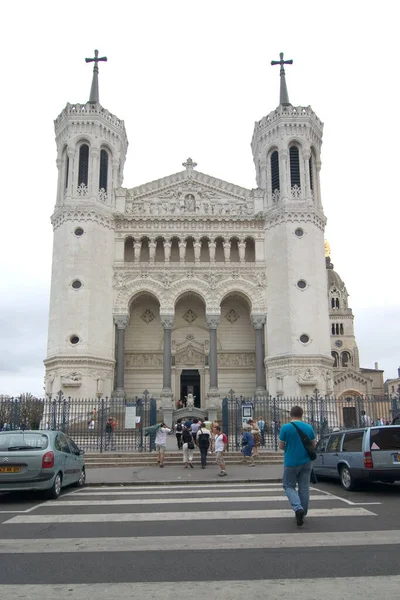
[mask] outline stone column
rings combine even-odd
[[[142,243],[141,241],[138,241],[134,242],[134,261],[135,263],[139,263],[140,262],[140,258],[141,252]]]
[[[164,248],[164,260],[167,264],[168,263],[170,262],[171,248],[171,244],[170,240],[167,240],[163,242]]]
[[[229,241],[225,241],[223,244],[224,254],[225,262],[228,263],[230,262],[231,244],[231,242]]]
[[[210,262],[215,262],[216,244],[214,240],[210,240],[208,246],[209,246],[209,250]]]
[[[266,394],[264,372],[263,340],[263,326],[266,321],[265,315],[259,314],[251,314],[252,323],[255,329],[256,339],[256,396],[264,395]]]
[[[124,383],[125,351],[125,331],[129,321],[129,315],[114,315],[114,323],[117,327],[116,359],[116,388],[113,396],[123,397],[125,396]]]
[[[184,262],[185,262],[186,250],[186,241],[183,241],[179,242],[179,258],[181,263]]]
[[[100,150],[97,148],[91,148],[90,153],[89,167],[88,188],[88,196],[94,196],[97,200],[99,189],[99,166]]]
[[[307,198],[311,197],[311,186],[310,177],[309,162],[311,155],[310,151],[304,150],[303,153],[303,158],[304,180],[304,197]]]
[[[246,243],[244,240],[240,240],[238,244],[239,255],[239,259],[241,263],[245,261]]]
[[[160,396],[162,400],[163,418],[165,422],[168,426],[172,426],[173,401],[173,396],[171,382],[172,381],[171,374],[171,368],[172,364],[171,355],[171,335],[174,317],[174,314],[168,315],[160,315],[160,319],[164,330],[163,357],[163,387]]]
[[[112,187],[115,188],[119,187],[121,185],[121,181],[119,179],[119,161],[113,158],[112,163]],[[109,186],[109,181],[108,183],[108,188]],[[109,190],[105,190],[106,192]]]
[[[206,314],[206,322],[210,332],[210,339],[209,362],[210,386],[208,396],[209,399],[219,399],[218,380],[217,346],[217,329],[220,319],[220,314]]]
[[[266,190],[267,184],[267,163],[266,159],[263,159],[259,161],[260,176],[260,186],[259,186],[262,190]]]
[[[171,375],[171,368],[172,364],[171,357],[171,333],[174,319],[174,315],[160,315],[160,319],[164,330],[163,359],[163,385],[162,396],[167,396],[172,398]]]

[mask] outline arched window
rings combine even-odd
[[[254,239],[249,237],[250,238],[246,238],[245,243],[246,241],[245,257],[245,261],[248,262],[255,262],[255,241]]]
[[[102,149],[100,153],[100,165],[99,186],[99,190],[104,189],[107,193],[108,175],[108,153],[106,150]]]
[[[65,176],[64,185],[64,189],[66,190],[68,189],[69,173],[69,157],[66,151],[65,153],[64,160]]]
[[[340,334],[343,335],[344,335],[344,328],[343,324],[340,324]]]
[[[79,152],[79,161],[78,182],[78,186],[83,185],[88,187],[88,178],[89,156],[89,146],[86,144],[81,144]]]
[[[125,239],[124,250],[124,261],[127,262],[133,262],[134,260],[134,245],[133,247],[134,240],[130,235],[129,237]]]
[[[297,146],[290,146],[290,169],[291,183],[291,187],[298,186],[300,189],[300,167],[299,154],[299,150]]]
[[[309,160],[309,172],[310,186],[312,192],[314,190],[313,173],[313,159],[312,154]]]
[[[350,365],[351,359],[350,353],[346,351],[343,351],[341,355],[341,362],[343,367],[346,367]]]
[[[280,187],[279,164],[279,156],[278,151],[274,151],[271,155],[270,161],[271,171],[271,191],[273,194],[280,191]]]
[[[334,359],[334,363],[333,368],[338,367],[339,359],[338,353],[333,351],[331,354]]]
[[[336,298],[336,308],[339,309],[340,307],[340,303],[338,298]]]

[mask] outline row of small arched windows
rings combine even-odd
[[[90,152],[88,144],[84,143],[79,146],[78,178],[78,182],[77,183],[78,187],[82,185],[87,187],[89,180],[89,162]],[[107,192],[109,163],[109,154],[107,150],[101,148],[100,155],[99,184],[99,190],[103,189]],[[68,188],[69,172],[69,158],[66,154],[65,183],[65,188]]]
[[[301,189],[300,164],[300,155],[298,146],[292,145],[289,149],[290,171],[291,188],[292,187],[296,186]],[[272,152],[270,157],[271,179],[271,192],[273,193],[280,190],[279,152],[276,150]],[[313,165],[313,157],[312,154],[308,162],[310,185],[312,192],[314,188]]]
[[[332,351],[331,354],[334,360],[334,364],[333,367],[336,368],[341,366],[343,367],[347,367],[351,365],[352,363],[352,359],[351,354],[347,351],[343,351],[339,356],[339,352]]]
[[[339,298],[332,297],[331,300],[331,308],[334,309],[339,309],[340,307],[340,303]]]
[[[341,322],[341,324],[337,323],[333,323],[331,326],[331,334],[334,335],[344,335],[344,326]]]

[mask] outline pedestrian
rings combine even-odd
[[[156,450],[158,453],[158,463],[161,469],[164,465],[164,455],[166,448],[166,444],[167,434],[170,433],[171,429],[167,427],[165,423],[161,423],[160,428],[159,426],[156,433],[155,442]]]
[[[199,448],[201,457],[201,469],[205,469],[207,462],[207,455],[210,443],[210,431],[205,427],[200,427],[197,432],[196,437],[196,443]]]
[[[182,419],[178,419],[176,424],[175,427],[175,431],[177,443],[178,450],[182,449],[182,434],[183,430]]]
[[[106,449],[110,446],[111,451],[115,451],[116,449],[116,442],[115,429],[117,424],[116,420],[112,417],[108,417],[105,428],[106,439],[105,442],[105,449]]]
[[[370,416],[366,414],[366,412],[364,409],[361,414],[361,425],[364,427],[368,427],[372,426],[373,422]]]
[[[227,445],[227,438],[225,434],[221,432],[221,428],[218,424],[214,429],[214,433],[215,439],[214,441],[215,445],[215,457],[216,463],[220,468],[219,476],[222,477],[227,475],[224,458],[224,453],[226,449]]]
[[[197,445],[197,433],[200,427],[199,419],[198,418],[194,418],[192,423],[191,426],[191,431],[195,445]]]
[[[252,419],[251,418],[248,422],[248,423],[251,427],[251,432],[253,436],[254,443],[253,452],[253,456],[258,458],[259,454],[259,449],[261,442],[261,434],[257,423]]]
[[[295,514],[297,524],[300,528],[304,523],[304,518],[308,513],[309,500],[310,478],[312,465],[309,453],[316,445],[315,433],[311,425],[303,422],[303,409],[299,406],[293,406],[290,413],[291,422],[283,425],[280,430],[279,445],[280,449],[284,450],[284,460],[283,487],[290,503]]]
[[[193,469],[193,456],[194,444],[192,435],[189,428],[184,427],[182,432],[182,436],[183,460],[184,467],[187,468],[188,464]]]
[[[265,426],[266,426],[264,418],[261,416],[258,421],[258,426],[260,431],[261,439],[261,446],[264,447],[265,447]]]
[[[248,463],[250,467],[255,467],[254,457],[252,453],[254,446],[254,439],[251,433],[251,426],[246,423],[243,423],[242,430],[242,444],[243,462]]]

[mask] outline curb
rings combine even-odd
[[[269,478],[249,479],[245,478],[237,479],[231,479],[221,478],[221,479],[209,481],[201,480],[182,480],[161,481],[157,480],[149,481],[133,481],[111,482],[87,482],[84,487],[124,487],[151,486],[181,485],[206,484],[206,485],[210,484],[223,485],[235,483],[235,484],[242,483],[281,483],[283,478]]]

